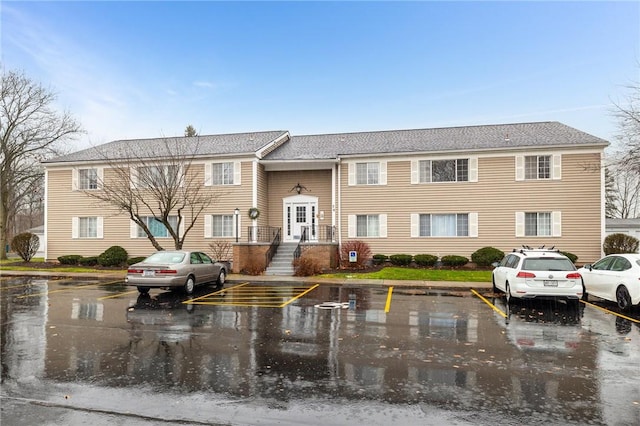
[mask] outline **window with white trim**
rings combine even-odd
[[[362,215],[348,215],[348,238],[371,237],[387,238],[387,214],[364,214]]]
[[[234,162],[226,162],[224,163],[212,163],[212,173],[211,177],[213,185],[234,185]]]
[[[419,236],[436,237],[443,237],[469,236],[469,219],[468,214],[419,214],[419,227],[420,231]]]
[[[370,162],[368,163],[356,163],[356,184],[361,185],[377,185],[379,181],[380,170],[379,163],[375,162]]]
[[[551,212],[525,212],[525,236],[551,236],[552,234]]]
[[[515,212],[516,228],[516,237],[526,237],[530,236],[549,237],[561,237],[562,216],[560,211],[545,212]]]
[[[103,217],[91,216],[89,217],[72,217],[72,238],[76,239],[81,238],[103,238]]]
[[[153,165],[149,166],[137,166],[135,178],[137,187],[142,188],[174,187],[180,184],[181,177],[180,174],[180,166],[176,165]]]
[[[78,172],[79,185],[79,189],[84,190],[93,190],[98,189],[98,170],[95,168],[91,168],[87,169],[79,169]]]
[[[234,237],[234,215],[211,215],[211,237]]]
[[[540,155],[538,156],[525,156],[525,179],[551,179],[551,155]]]
[[[419,183],[442,182],[454,182],[469,181],[469,159],[457,159],[455,160],[423,160],[419,161]]]
[[[166,238],[170,237],[170,233],[164,224],[158,219],[152,216],[141,217],[141,218],[151,233],[155,238]],[[169,216],[168,221],[171,227],[175,230],[177,229],[178,220],[178,216]],[[137,231],[136,238],[146,238],[147,235],[141,226],[137,226]]]

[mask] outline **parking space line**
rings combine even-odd
[[[318,287],[319,285],[320,284],[316,284],[311,287],[307,289],[307,290],[292,298],[288,301],[280,305],[280,307],[283,307],[289,304]]]
[[[188,300],[182,303],[187,304],[254,307],[282,308],[287,305],[303,296],[319,286],[319,284],[301,287],[295,286],[262,286],[252,285],[248,282],[236,286],[223,289],[194,299]]]
[[[388,290],[387,301],[386,299],[385,309],[385,313],[387,313],[390,311],[390,307],[393,289],[393,286],[390,286]]]
[[[93,287],[101,285],[109,285],[113,284],[122,283],[122,280],[118,280],[113,282],[103,283],[97,283],[82,285],[75,286],[68,288],[60,289],[56,290],[52,290],[44,292],[18,296],[15,298],[20,299],[41,296],[56,293],[66,292],[84,288]]]
[[[583,304],[596,308],[606,313],[614,315],[619,317],[636,323],[640,323],[640,320],[629,317],[607,309],[591,303],[583,300],[580,300]]]
[[[492,303],[476,291],[473,289],[471,289],[471,292],[475,295],[492,308],[492,309],[505,318],[509,317],[508,316],[507,314],[497,307]]]

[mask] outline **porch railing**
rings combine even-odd
[[[301,255],[301,243],[302,243],[307,240],[306,239],[306,235],[308,230],[308,226],[305,226],[301,228],[301,237],[294,252],[294,259],[298,259]]]
[[[265,258],[266,262],[265,265],[268,266],[276,253],[281,241],[281,232],[280,228],[275,228],[278,230],[271,241],[271,244],[269,249],[268,250],[265,255],[266,259]]]
[[[302,232],[300,242],[314,241],[323,242],[335,242],[337,237],[337,232],[335,226],[327,225],[319,225],[314,227],[310,226],[302,226]]]
[[[280,236],[281,228],[277,227],[265,226],[251,226],[247,228],[247,242],[273,242],[277,235],[279,242]]]

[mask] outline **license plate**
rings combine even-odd
[[[557,287],[558,285],[558,281],[556,280],[544,280],[543,282],[544,286],[551,287]]]
[[[144,270],[143,272],[143,276],[146,277],[153,277],[155,274],[154,270]]]

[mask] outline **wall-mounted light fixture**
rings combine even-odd
[[[299,182],[288,192],[292,192],[294,191],[298,193],[296,194],[300,194],[302,191],[303,190],[308,191],[308,190],[305,186],[301,185]]]

